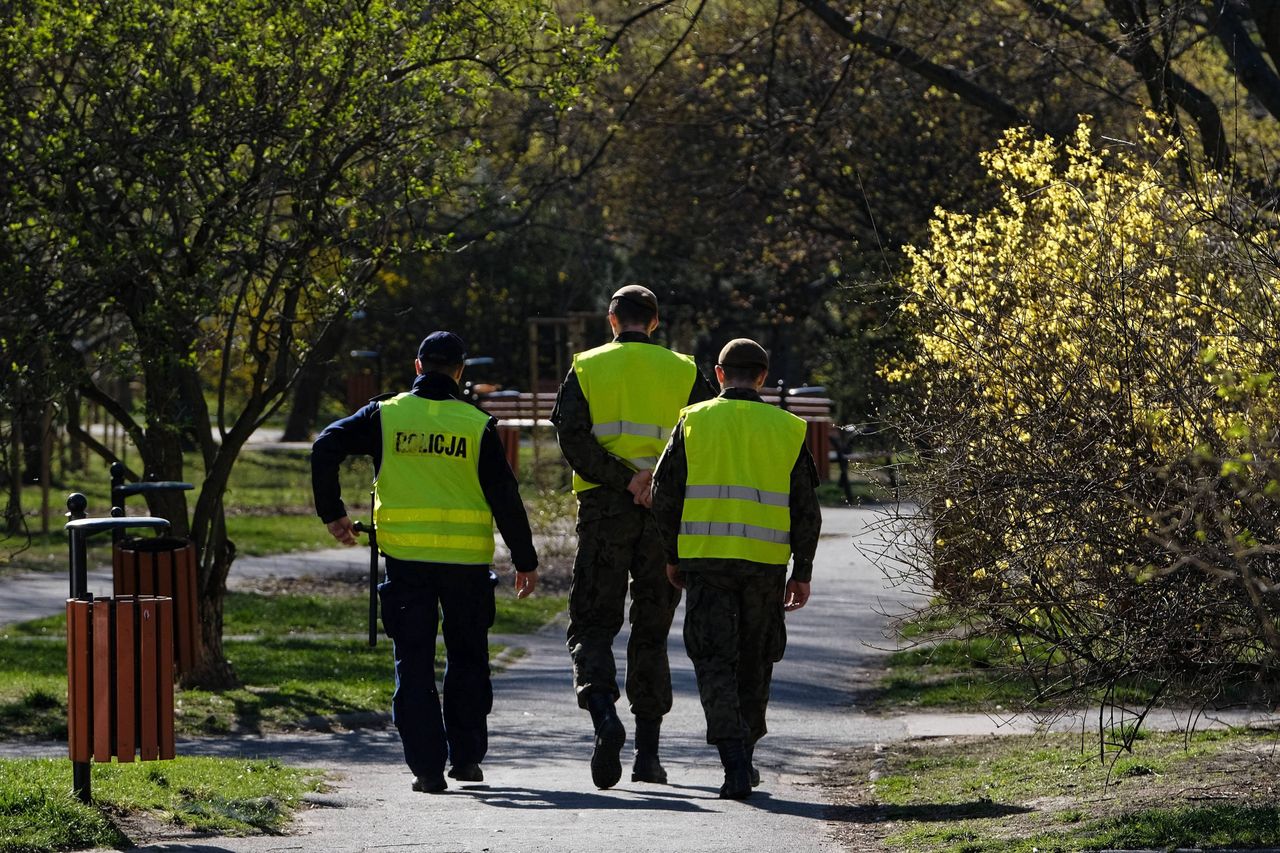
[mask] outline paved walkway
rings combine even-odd
[[[788,616],[789,641],[786,658],[776,667],[768,736],[757,746],[756,761],[764,782],[751,799],[741,802],[717,799],[721,775],[714,749],[702,740],[705,729],[692,672],[677,625],[671,637],[676,703],[664,726],[663,757],[671,782],[663,786],[624,782],[610,791],[595,791],[589,776],[590,720],[574,703],[561,628],[525,637],[528,653],[495,680],[495,702],[484,784],[453,784],[447,795],[413,794],[394,731],[365,729],[341,734],[304,734],[181,742],[179,753],[273,757],[292,764],[328,769],[336,774],[332,792],[312,797],[315,807],[300,813],[290,835],[208,839],[151,845],[143,849],[203,853],[301,850],[358,851],[381,849],[482,853],[584,853],[754,850],[793,853],[835,853],[818,778],[841,751],[914,736],[1033,730],[1030,718],[997,720],[981,714],[884,716],[863,713],[855,704],[857,692],[884,656],[886,617],[910,603],[905,593],[889,589],[867,557],[882,544],[872,510],[827,510],[809,606]],[[303,573],[327,567],[365,568],[366,551],[354,549],[271,561],[240,561],[232,572]],[[65,748],[0,745],[0,755],[65,755]],[[11,617],[8,594],[0,605],[0,623]],[[1063,719],[1059,727],[1078,727],[1079,720]]]

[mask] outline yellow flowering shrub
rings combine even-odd
[[[918,480],[924,541],[918,565],[950,605],[1036,640],[1046,692],[1073,696],[1136,678],[1212,693],[1210,682],[1269,662],[1277,656],[1274,545],[1280,506],[1276,445],[1278,385],[1271,380],[1280,356],[1280,269],[1275,216],[1244,202],[1228,180],[1213,174],[1177,177],[1178,146],[1155,132],[1136,142],[1095,141],[1085,120],[1066,145],[1011,130],[983,162],[1001,197],[991,210],[935,212],[927,244],[909,248],[903,309],[919,323],[918,357],[888,368],[890,379],[911,380],[924,396],[906,432],[922,454]]]

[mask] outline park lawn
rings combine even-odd
[[[307,450],[246,450],[237,461],[225,497],[228,535],[241,555],[259,556],[334,547],[334,542],[314,512]],[[88,497],[90,517],[106,516],[109,511],[109,477],[103,470],[59,490],[51,506],[52,530],[48,534],[32,533],[30,541],[19,535],[0,540],[0,572],[30,570],[67,570],[67,538],[62,528],[66,494],[77,489]],[[542,449],[540,488],[531,478],[535,469],[531,457],[521,463],[521,489],[533,527],[543,546],[555,552],[567,521],[570,531],[575,507],[571,492],[562,484],[564,463],[553,443]],[[369,520],[371,511],[369,492],[373,468],[368,458],[354,457],[343,464],[340,477],[344,498],[352,518]],[[110,538],[105,534],[88,539],[90,566],[110,564]],[[203,470],[197,454],[185,456],[188,481],[199,487]],[[40,489],[29,485],[22,494],[27,512],[39,509]],[[144,514],[145,503],[136,495],[128,503],[130,514]],[[188,497],[188,507],[194,506],[194,491]],[[38,529],[39,518],[28,521]],[[522,460],[531,452],[522,447]]]
[[[1063,674],[1056,658],[1026,641],[992,631],[984,626],[966,626],[926,609],[897,627],[902,648],[891,654],[867,701],[877,711],[889,712],[911,709],[1000,712],[1050,708],[1054,702],[1040,696],[1040,686],[1025,672],[1026,660],[1036,661],[1041,674],[1050,684]],[[1117,683],[1111,696],[1112,701],[1139,705],[1158,687],[1138,679]],[[1224,701],[1246,701],[1247,695],[1224,697]],[[1176,689],[1165,696],[1176,700]]]
[[[320,789],[323,780],[315,773],[286,767],[273,760],[222,759],[181,757],[164,762],[91,764],[93,805],[82,804],[71,795],[72,763],[67,759],[0,759],[0,853],[35,853],[41,851],[103,847],[123,848],[147,841],[146,836],[170,837],[192,832],[232,835],[279,831],[302,802],[304,793]],[[110,815],[127,814],[129,833],[122,832]]]
[[[303,450],[245,450],[236,463],[224,500],[227,510],[228,535],[236,544],[238,553],[254,556],[333,547],[333,541],[315,514],[312,499],[308,452]],[[48,534],[33,533],[28,547],[25,538],[14,536],[0,542],[0,570],[67,569],[66,536],[62,529],[66,495],[75,490],[87,495],[89,516],[98,517],[110,514],[110,479],[102,462],[91,461],[91,471],[67,483],[54,494],[51,507],[52,529]],[[352,458],[343,465],[340,480],[352,517],[368,517],[370,509],[369,492],[373,467],[367,458]],[[103,535],[90,539],[90,565],[102,565],[110,562],[109,536]],[[199,454],[189,453],[184,457],[187,481],[199,488],[204,473]],[[23,507],[29,512],[39,510],[40,490],[34,485],[23,489]],[[144,514],[145,502],[137,495],[126,504],[130,514]],[[188,507],[194,506],[195,491],[188,494]],[[28,521],[38,528],[39,518]]]
[[[876,688],[872,704],[877,710],[892,711],[913,708],[936,710],[1002,710],[1012,707],[1024,707],[1037,691],[1032,683],[1003,666],[1009,659],[1007,645],[1000,637],[972,636],[961,639],[928,640],[891,654]]]
[[[278,731],[305,725],[324,725],[320,718],[387,712],[393,687],[390,643],[383,637],[375,649],[367,646],[367,598],[361,595],[262,595],[254,593],[228,593],[224,625],[225,649],[244,685],[229,691],[177,690],[175,696],[175,726],[180,736],[220,733]],[[65,616],[54,616],[0,629],[0,738],[66,739],[66,691]],[[498,594],[494,638],[537,630],[565,608],[564,597],[539,595],[522,601],[506,593]],[[491,643],[490,656],[498,656],[505,648]],[[438,665],[444,665],[439,646]]]
[[[850,756],[827,779],[835,806],[830,814],[842,841],[852,849],[900,851],[904,853],[1043,853],[1111,848],[1242,847],[1280,845],[1280,792],[1275,778],[1280,767],[1276,731],[1210,730],[1190,734],[1147,734],[1136,740],[1132,754],[1112,751],[1101,757],[1096,740],[1079,734],[919,739]]]

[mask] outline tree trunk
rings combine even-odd
[[[202,658],[183,683],[208,689],[222,689],[238,686],[240,680],[226,658],[222,644],[223,610],[226,591],[226,581],[235,558],[235,545],[227,538],[223,500],[233,461],[239,452],[239,447],[230,447],[228,442],[223,444],[207,469],[193,518],[192,535],[198,553],[197,584],[203,640]]]
[[[312,438],[325,388],[325,382],[331,372],[335,358],[345,337],[346,319],[340,319],[331,323],[315,344],[309,358],[302,368],[293,396],[293,405],[287,418],[282,441],[308,441]]]
[[[149,426],[138,446],[144,462],[144,476],[161,480],[184,480],[183,437],[195,434],[203,445],[206,473],[199,487],[195,513],[188,524],[186,491],[146,493],[149,511],[171,521],[173,535],[192,538],[196,551],[197,565],[196,592],[202,639],[201,657],[183,680],[184,685],[216,690],[238,686],[239,681],[224,652],[222,642],[223,612],[226,578],[235,550],[226,537],[222,499],[226,489],[230,466],[210,464],[227,451],[224,447],[213,454],[212,428],[207,407],[198,392],[199,382],[192,366],[184,363],[174,354],[184,352],[181,340],[165,340],[165,334],[176,330],[163,328],[138,333],[148,345],[140,360],[144,366],[146,402]]]
[[[182,453],[182,439],[180,433],[167,429],[149,429],[147,433],[145,444],[146,451],[142,454],[144,462],[144,479],[184,481],[185,462]],[[180,538],[188,538],[190,533],[186,492],[181,490],[144,492],[149,514],[169,520],[171,535]]]
[[[305,372],[313,375],[304,375],[295,390],[292,404],[285,425],[281,441],[303,442],[312,439],[322,397],[321,383],[324,371],[310,369]]]
[[[21,431],[16,418],[11,421],[8,453],[3,454],[7,476],[5,478],[8,489],[8,496],[4,513],[5,531],[10,534],[20,533],[23,528],[23,519],[20,468]]]
[[[183,686],[217,690],[237,687],[241,683],[234,669],[227,660],[223,647],[223,616],[227,577],[235,555],[235,546],[226,536],[223,508],[219,497],[215,517],[206,529],[208,533],[196,541],[199,558],[197,570],[198,607],[202,636],[202,657],[184,678]]]
[[[85,467],[84,448],[77,435],[81,427],[81,400],[80,395],[73,392],[66,395],[65,400],[65,405],[67,428],[67,457],[65,464],[67,471],[83,471]]]

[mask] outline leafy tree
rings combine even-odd
[[[479,199],[467,186],[485,143],[479,136],[495,96],[536,102],[547,115],[569,106],[604,59],[591,21],[563,22],[547,4],[522,0],[477,3],[394,0],[310,0],[304,3],[134,0],[111,4],[17,0],[0,17],[0,77],[5,78],[2,152],[8,276],[30,283],[35,314],[46,324],[53,357],[79,363],[78,390],[107,409],[123,424],[143,458],[139,475],[182,480],[184,435],[196,443],[205,466],[189,529],[200,555],[198,580],[206,656],[192,680],[211,686],[235,680],[221,650],[221,604],[235,546],[225,536],[224,496],[228,475],[247,438],[275,412],[326,330],[361,301],[380,271],[408,249],[427,250],[447,240],[429,227],[443,209],[462,215]],[[83,357],[68,345],[80,330],[59,303],[73,304],[116,332]],[[96,377],[122,372],[142,377],[142,407],[134,411],[110,395]],[[151,509],[185,527],[185,498],[150,497]],[[80,435],[106,458],[112,454],[89,434]]]

